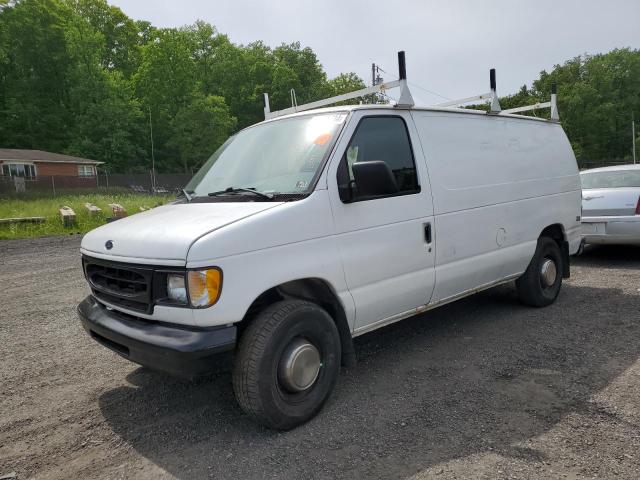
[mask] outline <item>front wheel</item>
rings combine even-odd
[[[552,304],[556,299],[559,293],[562,283],[563,261],[562,253],[556,241],[548,237],[540,237],[538,241],[535,253],[525,273],[516,281],[516,285],[519,298],[525,304],[536,307],[543,307]]]
[[[253,319],[241,337],[233,370],[233,388],[239,404],[244,411],[255,420],[273,429],[288,430],[307,421],[316,415],[334,388],[339,371],[341,348],[339,333],[333,319],[320,307],[310,302],[294,300],[278,302],[266,308]]]

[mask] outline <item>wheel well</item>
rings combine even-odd
[[[253,301],[244,318],[249,319],[267,306],[279,301],[292,298],[306,300],[316,304],[324,309],[329,314],[336,324],[341,339],[342,355],[342,365],[351,366],[355,363],[355,352],[349,326],[344,309],[333,290],[325,281],[315,278],[307,278],[283,283],[264,292]],[[249,322],[243,320],[238,326],[240,335]]]
[[[554,224],[548,226],[541,232],[540,237],[548,237],[553,239],[559,246],[562,254],[563,262],[563,269],[562,273],[564,278],[570,278],[570,268],[569,247],[564,232],[564,227],[560,224]]]
[[[563,226],[560,224],[555,224],[547,226],[541,233],[540,237],[546,236],[552,238],[560,245],[561,245],[565,238]]]

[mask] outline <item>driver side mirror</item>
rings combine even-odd
[[[399,190],[393,173],[385,161],[378,160],[366,161],[353,163],[352,168],[355,183],[357,187],[358,195],[364,197],[372,197],[397,194]]]

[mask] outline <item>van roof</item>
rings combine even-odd
[[[274,117],[265,121],[272,121],[280,119],[312,114],[361,110],[398,110],[421,111],[452,113],[471,115],[492,116],[520,120],[536,121],[551,124],[560,123],[543,118],[522,115],[503,113],[490,115],[486,111],[466,108],[429,106],[398,107],[388,104],[361,104],[357,105],[346,105],[306,110],[299,112]]]

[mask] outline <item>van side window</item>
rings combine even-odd
[[[381,116],[379,117],[365,117],[360,121],[343,157],[337,173],[340,195],[343,201],[353,201],[412,193],[416,193],[420,191],[413,154],[405,122],[402,118],[393,116]],[[363,162],[378,164],[373,166],[376,179],[388,172],[387,185],[377,190],[372,190],[368,185],[364,185],[365,175],[370,178],[371,173],[369,169],[360,174],[359,169],[354,175],[354,165]],[[381,162],[385,163],[388,170],[383,166]],[[361,186],[358,185],[359,174]]]

